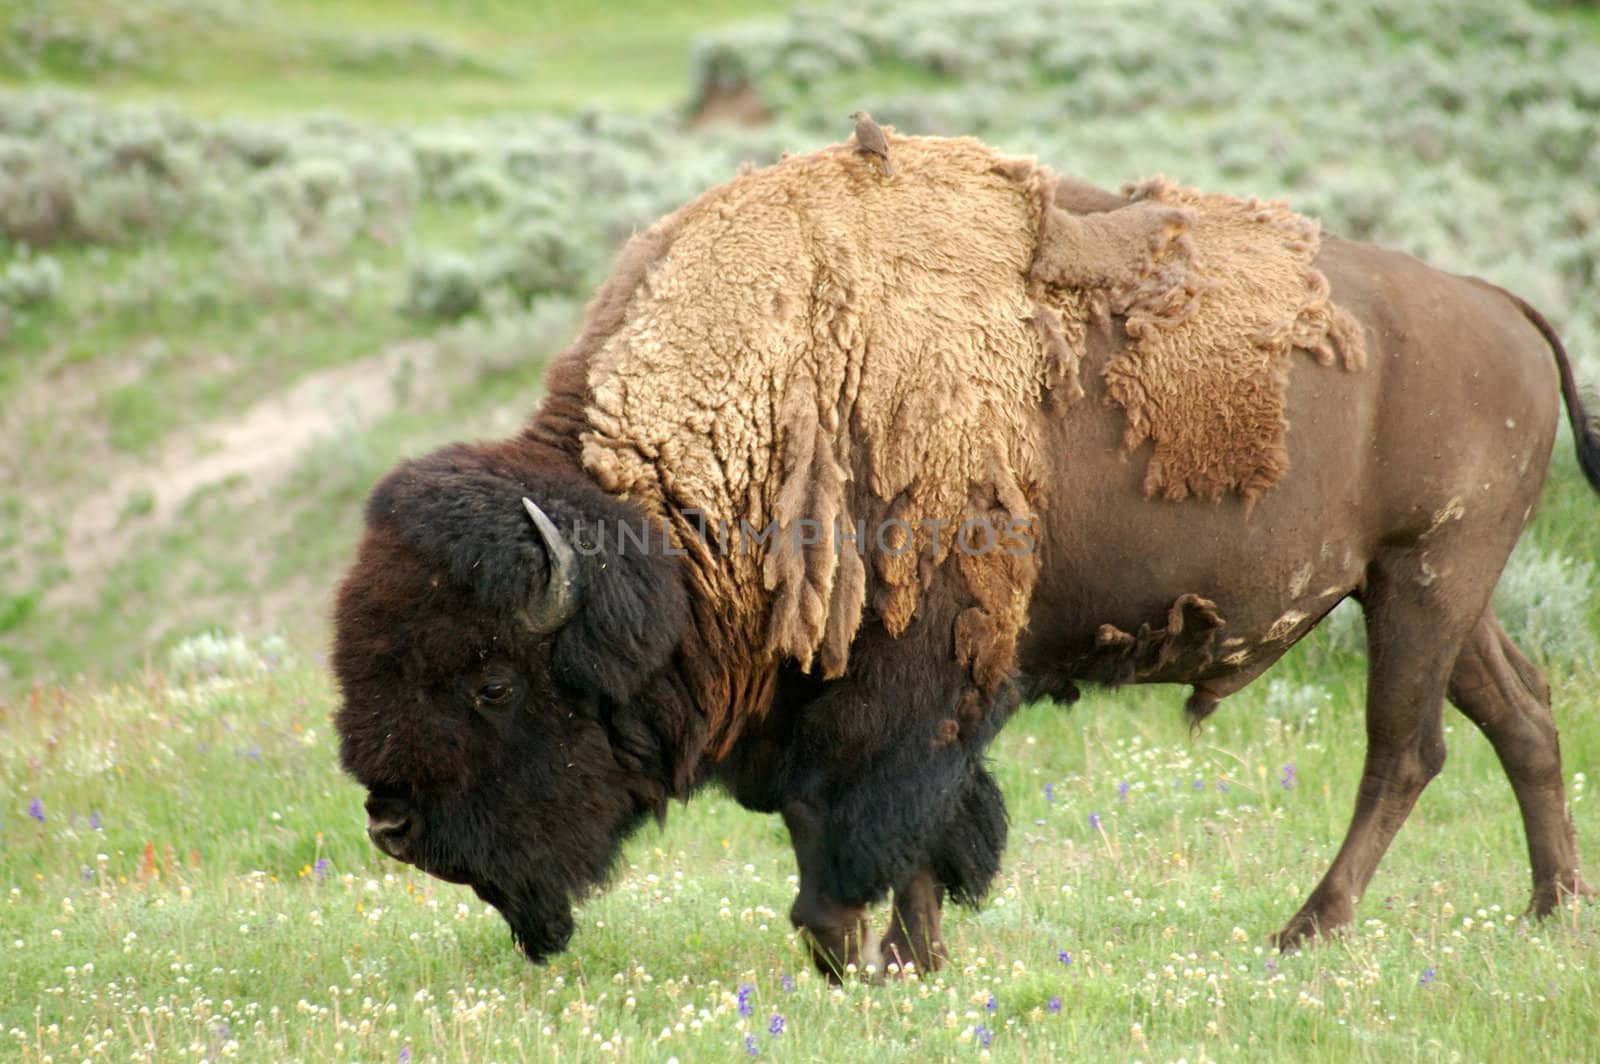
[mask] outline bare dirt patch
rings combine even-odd
[[[310,446],[337,433],[364,430],[400,404],[399,379],[428,379],[438,351],[430,340],[405,340],[365,359],[309,375],[281,392],[266,397],[237,414],[173,434],[156,460],[137,464],[130,461],[113,472],[109,485],[75,507],[65,527],[65,556],[69,576],[51,589],[45,604],[53,608],[90,604],[101,577],[127,555],[134,536],[172,525],[195,492],[223,483],[245,483],[250,497],[260,497],[290,471]]]

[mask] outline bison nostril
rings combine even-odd
[[[416,822],[405,804],[390,798],[372,797],[366,802],[368,817],[367,833],[373,844],[384,853],[401,860],[409,860]]]
[[[405,860],[409,858],[410,840],[413,823],[408,816],[369,816],[367,831],[370,839],[376,847],[385,853],[398,859]]]
[[[385,816],[381,817],[369,816],[368,829],[369,834],[390,837],[400,836],[408,833],[411,825],[410,817],[401,816]]]

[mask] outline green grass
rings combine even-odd
[[[71,47],[48,53],[27,83],[91,86],[106,100],[172,103],[199,114],[261,116],[328,110],[378,121],[412,123],[501,111],[572,110],[594,107],[648,110],[680,101],[689,79],[688,46],[695,33],[722,22],[782,10],[776,0],[643,0],[637,3],[561,0],[469,0],[453,4],[439,0],[283,0],[271,5],[236,5],[237,17],[217,20],[177,3],[166,12],[147,1],[132,3],[128,24],[136,27],[134,57],[122,63],[89,64]],[[351,61],[350,52],[386,42],[426,42],[445,61]],[[51,0],[60,17],[91,26],[97,24],[95,0]],[[0,73],[0,85],[23,83],[24,70]]]
[[[110,443],[119,450],[142,454],[173,430],[206,421],[237,407],[240,396],[257,396],[291,385],[301,374],[361,357],[417,329],[393,313],[404,288],[404,262],[388,247],[364,240],[338,256],[317,263],[314,271],[282,290],[258,290],[247,279],[222,279],[239,262],[221,249],[182,235],[141,245],[112,248],[69,248],[59,254],[71,280],[62,302],[39,314],[41,325],[13,338],[17,357],[8,370],[19,382],[32,372],[52,375],[72,366],[110,365],[138,367],[137,379],[105,389],[98,413],[111,428]],[[323,295],[314,285],[347,280],[335,295]],[[76,430],[43,411],[38,416],[67,433]]]
[[[295,662],[195,680],[149,672],[122,686],[70,691],[47,689],[6,709],[0,737],[0,885],[7,963],[0,975],[0,1030],[12,1059],[140,1054],[235,1053],[242,1059],[396,1059],[408,1044],[415,1059],[740,1059],[749,1034],[764,1059],[924,1059],[979,1057],[983,1026],[993,1059],[1470,1059],[1503,1044],[1525,1059],[1584,1060],[1600,1031],[1600,982],[1593,978],[1600,910],[1585,905],[1541,923],[1525,922],[1526,860],[1516,808],[1488,745],[1457,716],[1448,717],[1450,760],[1397,840],[1345,938],[1299,955],[1276,956],[1264,943],[1320,876],[1341,838],[1360,767],[1359,663],[1311,650],[1291,656],[1273,675],[1325,687],[1327,707],[1313,716],[1275,715],[1264,682],[1234,698],[1192,743],[1169,688],[1093,694],[1072,711],[1042,705],[1023,712],[995,744],[995,764],[1012,812],[1011,842],[999,882],[979,912],[949,914],[952,968],[916,981],[832,989],[813,976],[786,922],[794,869],[782,826],[709,791],[630,842],[611,887],[582,907],[572,947],[541,968],[523,962],[498,916],[469,893],[378,857],[363,839],[359,789],[337,773],[328,716],[334,697],[322,670]],[[1557,689],[1568,770],[1600,757],[1599,677],[1589,672]],[[1588,783],[1570,786],[1582,849],[1594,854],[1600,839]],[[739,987],[750,985],[751,1016],[737,1011]]]
[[[1595,4],[1590,0],[1549,0],[1538,5],[1544,11],[1559,18],[1567,25],[1586,35],[1593,41],[1600,41],[1600,5]]]

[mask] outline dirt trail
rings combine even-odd
[[[186,501],[197,491],[232,478],[244,478],[255,495],[287,474],[310,445],[342,431],[363,430],[399,405],[395,383],[402,371],[416,380],[428,379],[438,350],[430,340],[406,340],[364,359],[309,375],[283,391],[269,396],[234,416],[175,433],[156,459],[119,470],[109,486],[77,507],[67,524],[65,558],[71,575],[51,590],[44,605],[59,607],[93,603],[100,578],[125,557],[134,536],[172,524]],[[135,519],[123,520],[135,500],[147,500],[148,512]]]

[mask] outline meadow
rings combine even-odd
[[[1012,836],[1003,872],[981,909],[949,917],[950,969],[886,984],[830,986],[815,976],[787,921],[795,871],[782,825],[707,793],[633,839],[608,890],[584,904],[572,947],[541,968],[525,963],[499,916],[471,894],[374,855],[360,831],[360,789],[338,774],[327,716],[334,698],[322,669],[236,637],[188,643],[166,669],[108,687],[42,696],[7,713],[4,789],[4,966],[0,970],[0,1052],[14,1059],[693,1060],[746,1059],[1483,1060],[1512,1048],[1515,1059],[1587,1060],[1600,1033],[1599,922],[1593,905],[1575,904],[1542,923],[1523,918],[1528,881],[1519,819],[1488,744],[1452,712],[1447,771],[1429,787],[1342,939],[1299,954],[1279,955],[1265,940],[1301,902],[1338,845],[1358,776],[1362,733],[1356,656],[1329,638],[1316,639],[1189,741],[1171,691],[1096,693],[1072,709],[1030,707],[996,741],[994,763],[1011,808]],[[1592,667],[1558,685],[1568,766],[1594,769],[1600,751]],[[1600,848],[1592,785],[1580,770],[1568,781],[1582,848]]]
[[[500,917],[472,895],[380,857],[364,838],[359,788],[338,773],[324,651],[328,595],[355,542],[364,492],[395,460],[448,440],[508,434],[536,403],[543,359],[564,344],[621,239],[738,168],[843,139],[856,106],[907,132],[974,135],[1108,186],[1159,171],[1216,191],[1285,197],[1333,231],[1392,245],[1518,290],[1552,318],[1591,387],[1600,380],[1600,22],[1592,5],[1436,0],[1018,1],[1010,4],[863,1],[807,8],[648,0],[624,17],[597,3],[174,0],[0,0],[0,893],[0,1060],[714,1060],[719,1059],[1590,1060],[1600,1039],[1600,910],[1579,902],[1538,923],[1524,918],[1528,860],[1514,801],[1486,741],[1447,708],[1449,760],[1387,856],[1347,935],[1308,952],[1279,956],[1266,943],[1323,873],[1344,833],[1361,765],[1363,676],[1360,614],[1346,608],[1191,738],[1174,688],[1091,692],[1075,707],[1029,706],[992,749],[1013,822],[1002,876],[980,909],[948,916],[951,968],[877,986],[818,980],[788,926],[794,869],[784,828],[709,791],[632,839],[610,887],[583,905],[571,949],[538,968],[520,958]],[[1600,501],[1582,484],[1563,429],[1545,495],[1495,598],[1508,630],[1551,674],[1580,852],[1600,854]]]

